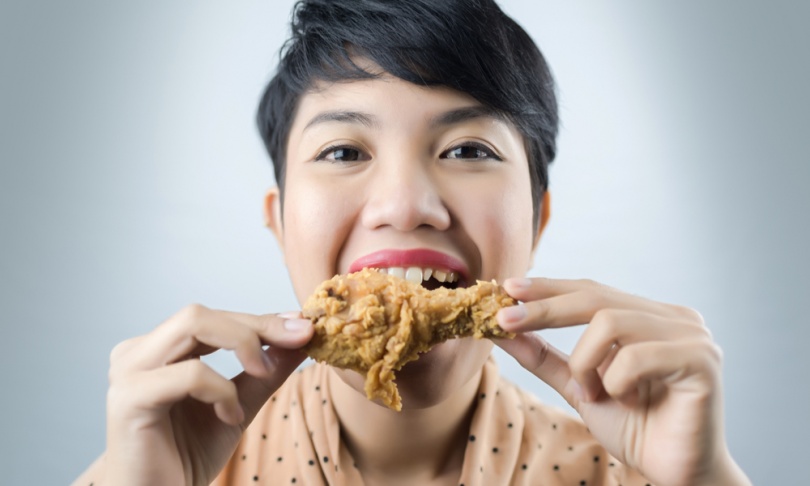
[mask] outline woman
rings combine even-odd
[[[523,304],[500,311],[499,324],[519,336],[496,343],[558,392],[579,412],[582,422],[543,405],[500,378],[490,357],[491,340],[458,339],[443,343],[397,374],[403,412],[395,412],[365,399],[362,376],[318,364],[291,375],[305,357],[299,350],[312,337],[312,325],[296,311],[259,316],[189,306],[150,332],[117,345],[111,358],[106,451],[75,484],[437,484],[625,484],[687,485],[749,484],[729,454],[723,431],[720,354],[696,310],[650,301],[593,282],[524,278],[550,213],[547,168],[555,153],[557,111],[551,75],[539,51],[524,31],[489,0],[432,1],[310,0],[295,6],[292,37],[259,106],[258,125],[274,164],[278,188],[268,192],[265,207],[267,223],[279,240],[298,300],[303,301],[322,280],[366,267],[431,274],[454,272],[460,285],[494,279]],[[570,357],[556,350],[530,331],[584,324],[588,326]],[[234,349],[246,371],[229,382],[195,358],[220,348]]]

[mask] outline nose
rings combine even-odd
[[[450,213],[444,202],[440,193],[438,182],[427,165],[416,158],[399,156],[385,160],[377,159],[373,177],[367,190],[371,192],[362,213],[362,224],[366,227],[372,229],[388,226],[404,232],[411,231],[420,227],[428,227],[439,230],[447,230],[451,222]]]

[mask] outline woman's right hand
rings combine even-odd
[[[311,339],[313,329],[309,320],[297,318],[299,313],[261,316],[214,310],[192,304],[147,334],[119,343],[111,353],[107,402],[107,448],[102,457],[73,484],[116,485],[208,485],[225,465],[235,449],[242,433],[262,406],[306,356],[297,350]],[[234,350],[245,371],[229,381],[197,358],[218,349]]]

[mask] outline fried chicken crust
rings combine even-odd
[[[350,369],[365,375],[365,391],[369,400],[378,399],[393,410],[401,411],[401,399],[395,383],[395,372],[441,342],[458,337],[491,338],[512,338],[515,334],[504,331],[496,324],[495,316],[498,310],[518,303],[494,282],[479,281],[471,287],[455,289],[439,288],[430,291],[418,284],[368,268],[350,275],[338,275],[322,283],[309,298],[303,307],[303,315],[313,322],[315,331],[312,340],[303,350],[313,359],[340,368]]]

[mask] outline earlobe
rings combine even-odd
[[[264,200],[264,212],[265,224],[273,233],[276,238],[280,248],[284,252],[283,237],[283,226],[281,214],[281,206],[280,193],[278,187],[274,186],[267,191]]]
[[[550,218],[550,202],[551,198],[550,193],[548,190],[544,193],[539,210],[539,220],[537,228],[537,232],[534,238],[531,255],[531,260],[533,260],[540,241],[541,236]]]

